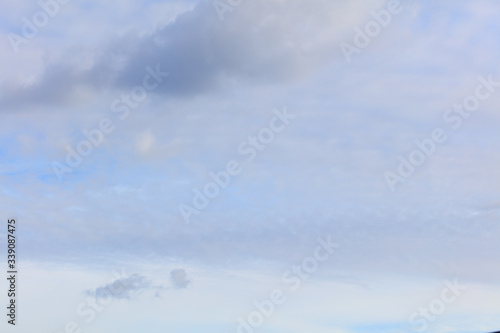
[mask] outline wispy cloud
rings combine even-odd
[[[183,269],[175,269],[170,272],[170,280],[172,284],[175,289],[182,289],[187,288],[191,281],[187,278],[187,274],[185,270]]]
[[[87,291],[87,294],[92,296],[98,299],[129,299],[140,294],[144,291],[150,288],[151,284],[145,277],[139,274],[133,274],[126,277],[119,278],[114,281],[107,284],[103,286],[98,287],[93,290]]]

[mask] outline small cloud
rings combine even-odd
[[[187,274],[185,270],[183,269],[175,269],[170,272],[170,279],[175,289],[182,289],[187,288],[187,287],[191,282],[191,281],[187,279]]]
[[[161,296],[160,292],[158,291],[157,290],[154,294],[154,298],[157,299],[155,298],[162,299],[163,299]]]
[[[94,290],[88,291],[87,294],[93,296],[97,299],[106,299],[110,298],[119,299],[130,299],[133,293],[138,294],[142,292],[150,287],[150,282],[145,277],[138,274],[133,274],[127,277],[116,279],[116,280],[104,286],[99,287]]]
[[[152,147],[155,144],[156,140],[151,131],[152,130],[148,130],[138,136],[136,140],[136,148],[138,152],[144,154],[148,152]]]

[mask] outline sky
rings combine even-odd
[[[498,42],[500,6],[496,1],[356,0],[155,0],[129,1],[26,0],[4,3],[0,19],[0,171],[2,220],[16,218],[19,269],[17,326],[1,321],[2,332],[76,332],[317,333],[490,332],[500,330],[499,242],[500,202],[499,139],[500,79]],[[0,229],[2,248],[6,251],[7,225]],[[9,302],[2,290],[2,304]],[[8,290],[6,279],[0,288]]]

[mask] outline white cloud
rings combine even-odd
[[[144,154],[148,153],[155,144],[156,141],[154,135],[153,135],[151,130],[146,130],[146,131],[140,134],[136,139],[136,143],[135,143],[137,151],[142,154]]]

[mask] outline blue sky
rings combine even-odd
[[[426,327],[426,331],[474,333],[500,330],[498,315],[500,295],[497,259],[500,210],[498,130],[500,98],[499,49],[497,45],[499,5],[493,1],[402,1],[386,26],[347,60],[341,48],[342,42],[356,47],[356,31],[374,21],[373,12],[387,11],[392,1],[255,0],[242,2],[219,17],[212,1],[69,1],[16,52],[8,38],[23,34],[23,22],[42,10],[37,0],[8,3],[0,16],[0,101],[1,212],[19,219],[21,332],[64,332],[66,323],[74,321],[83,332],[238,332],[238,318],[247,318],[274,288],[286,291],[287,300],[255,332],[297,333],[418,332],[408,318],[440,297],[448,281],[458,281],[468,288]],[[319,239],[329,236],[341,246],[293,292],[282,278],[284,272],[313,255]],[[127,285],[126,298],[114,297],[88,324],[77,308],[96,297],[91,292],[131,276],[140,277]],[[195,193],[214,181],[209,173],[225,172],[231,160],[242,167],[204,208],[195,207]],[[446,137],[407,178],[397,174],[402,159],[409,160],[438,128]],[[89,140],[84,133],[98,129],[103,133],[90,153],[61,177],[53,165],[68,165],[68,148],[76,151]],[[251,148],[251,138],[265,138],[278,123],[280,127],[249,162],[241,147]],[[476,99],[479,105],[462,117],[453,107]],[[186,223],[182,204],[197,210]],[[403,179],[392,187],[387,180],[388,172]],[[107,133],[102,132],[102,121],[114,128]],[[276,115],[289,114],[288,122]],[[128,104],[124,98],[138,97]]]

